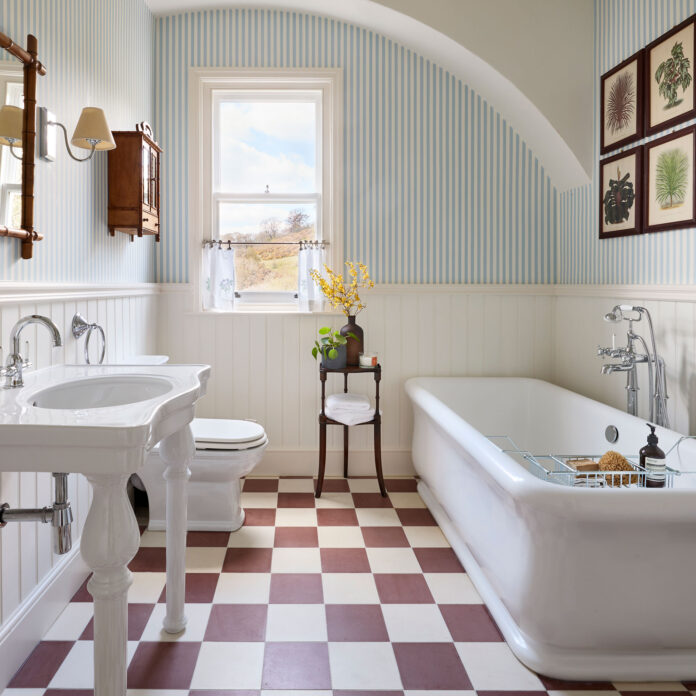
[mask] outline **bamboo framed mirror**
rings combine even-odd
[[[0,222],[0,237],[9,237],[21,239],[21,258],[30,260],[33,255],[33,243],[44,238],[34,228],[34,183],[36,120],[36,85],[37,75],[46,75],[46,68],[38,61],[38,39],[31,34],[27,36],[27,49],[18,45],[8,36],[0,32],[0,46],[20,61],[22,69],[21,157],[19,189],[19,211],[16,210],[17,202],[17,172],[9,165],[2,170],[7,172],[7,181],[2,181],[4,202],[0,209],[6,214]],[[4,133],[0,133],[0,142],[6,145],[2,157],[3,163],[9,162],[15,152],[18,133],[12,133],[9,138],[3,138]],[[7,84],[15,84],[5,78],[4,83],[2,106],[16,109],[20,105],[13,103],[18,100],[16,87],[7,88]],[[1,69],[3,74],[12,75],[14,71]]]

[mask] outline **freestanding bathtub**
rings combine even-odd
[[[540,380],[509,378],[411,378],[405,386],[414,408],[413,461],[420,478],[419,491],[446,535],[517,657],[536,672],[565,679],[666,680],[696,679],[696,474],[676,476],[672,488],[648,489],[638,487],[580,488],[541,479],[523,456],[504,451],[517,448],[536,454],[602,454],[610,449],[634,456],[645,443],[648,432],[645,421]],[[669,467],[696,470],[696,440],[684,440],[667,459]],[[680,438],[678,433],[658,427],[660,446],[666,451]],[[605,429],[611,424],[617,427],[620,437],[614,445],[605,440]],[[508,436],[493,441],[487,436]]]

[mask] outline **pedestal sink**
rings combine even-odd
[[[188,466],[195,449],[189,426],[197,399],[204,394],[211,367],[204,365],[161,365],[135,366],[98,365],[92,366],[58,366],[26,374],[24,388],[0,390],[0,471],[76,472],[86,475],[93,488],[93,500],[82,532],[81,553],[94,574],[87,585],[94,601],[95,696],[126,696],[127,592],[133,578],[127,566],[139,547],[139,528],[126,494],[126,480],[143,464],[147,451],[160,441],[160,452],[166,463],[167,497],[167,612],[163,627],[170,632],[178,632],[185,627],[184,604],[186,516]]]

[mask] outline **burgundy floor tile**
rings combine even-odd
[[[244,524],[247,526],[273,526],[275,523],[276,512],[275,508],[249,508],[245,510],[245,520]]]
[[[685,696],[685,691],[641,691],[621,690],[619,693],[623,696]]]
[[[129,689],[167,689],[180,690],[189,689],[201,644],[197,642],[141,642],[138,646],[128,669],[127,684]]]
[[[87,589],[89,578],[83,582],[83,583],[72,598],[70,602],[92,602],[93,598]]]
[[[376,691],[354,690],[333,690],[333,696],[403,696],[405,692],[396,690],[384,691]]]
[[[440,610],[455,642],[500,642],[504,639],[485,605],[479,604],[471,605],[439,605]]]
[[[476,693],[480,696],[548,696],[547,691],[517,691],[513,690],[507,691],[481,690]]]
[[[391,479],[387,478],[385,481],[385,486],[388,492],[416,492],[418,481],[414,478],[403,478]]]
[[[402,527],[386,527],[362,527],[361,529],[366,547],[407,547],[410,545]]]
[[[422,574],[373,574],[381,603],[389,604],[435,603]]]
[[[380,605],[343,605],[334,604],[326,606],[326,612],[328,636],[328,641],[342,641],[355,642],[359,641],[380,642],[388,642],[389,638]]]
[[[450,548],[415,548],[414,552],[419,562],[424,573],[427,572],[433,573],[440,572],[445,572],[449,573],[456,572],[465,572],[454,551]]]
[[[273,573],[271,577],[270,594],[270,603],[277,604],[312,604],[323,603],[323,590],[321,574],[303,573],[296,574],[292,573],[285,574],[281,573]]]
[[[327,643],[304,642],[300,643],[286,642],[268,642],[265,649],[262,684],[262,689],[276,690],[299,689],[331,689],[331,684]]]
[[[350,492],[348,481],[342,478],[333,478],[329,479],[325,479],[322,488],[322,492],[329,492],[333,493],[342,492]],[[314,484],[316,489],[316,478]]]
[[[353,493],[352,496],[355,508],[388,508],[393,507],[391,502],[388,497],[384,497],[379,493]]]
[[[366,551],[362,548],[323,548],[320,549],[322,572],[333,573],[370,573],[370,567]]]
[[[453,643],[394,643],[393,648],[403,685],[405,690],[471,690],[472,686]]]
[[[279,493],[277,507],[280,508],[315,508],[315,502],[314,493]]]
[[[687,689],[692,691],[696,691],[696,681],[684,681],[683,684],[686,688]]]
[[[144,604],[128,603],[128,641],[139,641],[155,606],[154,604]],[[93,619],[91,619],[78,640],[88,640],[90,641],[94,639],[94,628]]]
[[[30,688],[47,687],[67,655],[74,645],[74,641],[42,641],[36,647],[8,684],[12,688]]]
[[[316,527],[276,527],[275,532],[274,547],[295,547],[297,548],[318,547],[318,535]]]
[[[611,682],[593,681],[568,681],[550,677],[539,674],[537,675],[547,690],[570,690],[585,691],[598,690],[611,691],[616,689]]]
[[[268,548],[229,548],[226,553],[222,568],[222,572],[270,572],[271,568],[272,553],[272,549]]]
[[[192,547],[227,547],[229,540],[230,532],[200,531],[189,531],[187,534],[187,546]]]
[[[266,479],[260,478],[262,479],[245,479],[243,485],[243,492],[277,492],[278,490],[279,482],[277,478],[270,478]]]
[[[185,603],[212,603],[219,577],[218,573],[187,573],[185,577]],[[166,585],[158,600],[161,603],[166,602]]]
[[[163,547],[141,547],[127,567],[133,572],[166,572],[166,549]]]
[[[191,690],[188,696],[259,696],[261,691],[255,690]]]
[[[221,604],[215,604],[212,608],[204,639],[206,641],[224,641],[229,642],[238,641],[243,642],[264,641],[266,632],[267,605]]]
[[[422,508],[397,508],[396,511],[399,518],[403,526],[438,526],[428,509]]]
[[[358,520],[355,510],[351,509],[329,509],[317,508],[317,516],[318,526],[358,526]]]

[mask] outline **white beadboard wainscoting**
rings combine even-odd
[[[383,463],[386,475],[413,471],[410,456],[412,410],[402,387],[407,378],[419,375],[516,375],[552,379],[553,353],[553,285],[381,285],[363,294],[368,308],[357,317],[365,332],[365,350],[378,352],[383,369],[381,387]],[[198,404],[198,417],[250,418],[263,423],[271,444],[255,473],[309,475],[317,470],[318,430],[317,417],[320,406],[320,386],[317,364],[310,354],[319,326],[330,325],[337,329],[345,323],[343,314],[278,314],[258,313],[216,314],[195,312],[192,287],[183,285],[162,285],[159,318],[158,351],[170,355],[173,362],[204,362],[214,366],[208,393]],[[372,427],[351,428],[350,472],[356,474],[373,474]],[[328,434],[327,475],[338,474],[342,465],[342,428],[332,427]],[[372,396],[375,388],[371,374],[350,376],[349,390]],[[333,374],[327,381],[327,393],[342,389],[342,377]]]
[[[9,523],[0,534],[0,692],[45,633],[88,574],[79,554],[79,538],[91,499],[90,485],[82,475],[70,475],[69,480],[69,497],[74,515],[72,551],[64,556],[56,556],[52,550],[52,529],[50,525],[35,523]],[[29,340],[29,358],[36,368],[63,363],[84,364],[83,349],[84,337],[78,341],[73,338],[70,328],[73,315],[78,311],[91,322],[98,322],[105,329],[107,341],[107,360],[119,361],[129,355],[154,352],[158,286],[151,284],[139,284],[131,286],[50,286],[0,283],[0,342],[7,356],[11,328],[22,315],[39,314],[50,317],[60,329],[64,347],[53,348],[47,331],[42,326],[30,326],[21,334],[22,342]],[[53,486],[50,473],[0,473],[0,503],[7,502],[12,507],[42,507],[53,503]],[[98,339],[91,342],[92,355],[96,355]]]

